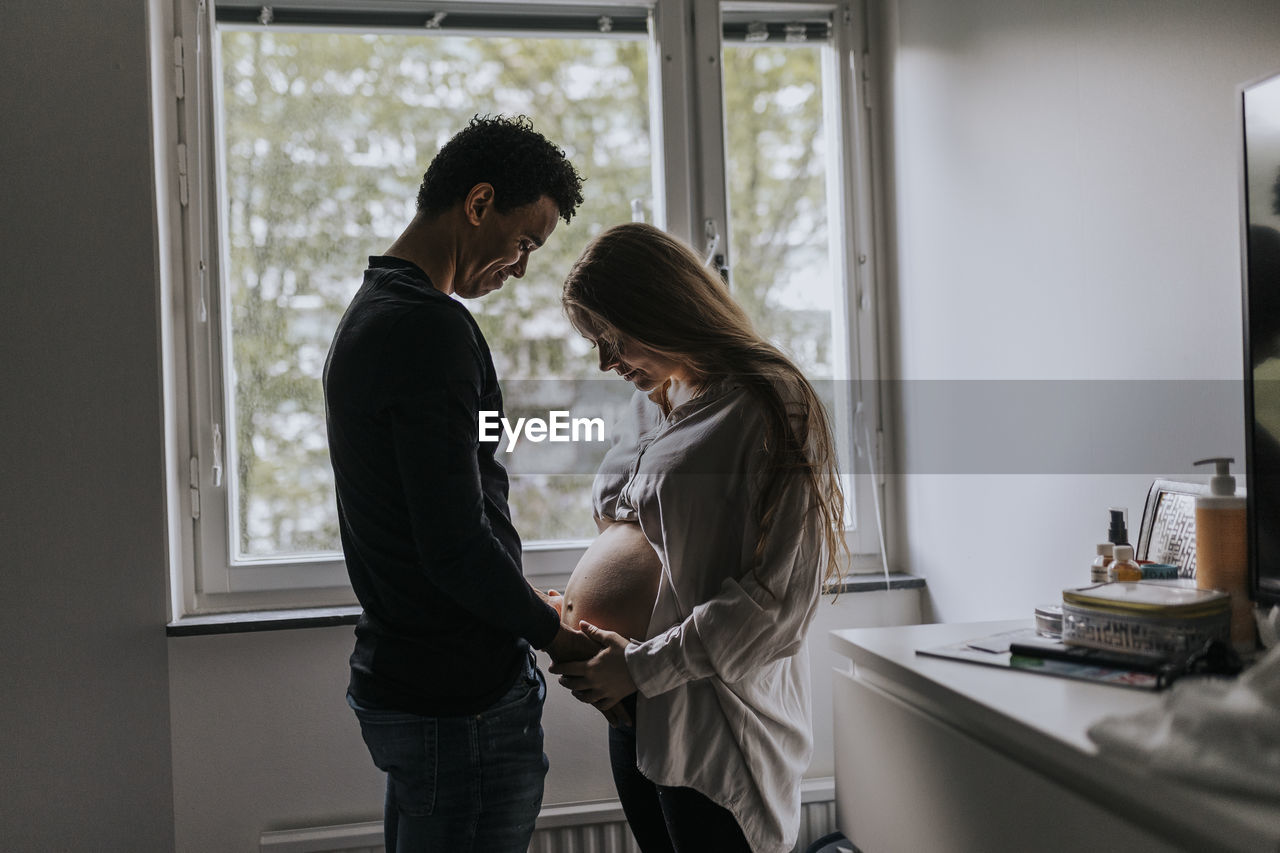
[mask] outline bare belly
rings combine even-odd
[[[582,620],[632,639],[643,640],[656,597],[661,568],[660,560],[636,523],[617,522],[606,528],[592,543],[574,569],[564,593],[563,623],[574,628]]]

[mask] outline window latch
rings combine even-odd
[[[704,231],[706,239],[706,256],[704,260],[704,264],[712,267],[718,271],[721,277],[727,285],[729,278],[729,272],[723,252],[718,252],[722,239],[716,220],[708,217],[704,222]]]
[[[222,483],[223,467],[223,444],[220,425],[215,423],[213,426],[213,462],[212,466],[213,482],[214,487],[221,487]]]
[[[189,483],[190,515],[193,520],[199,520],[201,507],[200,501],[199,478],[199,461],[197,456],[191,456],[189,460]]]
[[[175,97],[179,100],[183,100],[185,96],[184,46],[181,36],[175,36],[173,40],[173,74]]]

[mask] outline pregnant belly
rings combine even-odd
[[[575,628],[581,619],[632,639],[644,639],[657,591],[661,568],[660,560],[636,523],[618,522],[609,526],[593,541],[576,566],[567,584],[564,595],[563,622]]]

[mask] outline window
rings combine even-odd
[[[610,423],[630,389],[600,377],[587,345],[573,333],[558,303],[561,277],[591,235],[616,222],[643,217],[707,249],[759,326],[829,389],[844,448],[851,449],[850,382],[867,372],[852,345],[871,328],[851,303],[855,183],[846,151],[859,146],[845,112],[852,107],[851,16],[844,8],[780,3],[720,7],[706,0],[657,0],[655,5],[454,4],[425,15],[397,3],[282,2],[271,6],[178,0],[175,60],[183,79],[177,109],[183,271],[176,300],[187,320],[176,340],[179,456],[189,459],[189,539],[177,608],[181,613],[353,602],[342,565],[319,378],[333,328],[359,283],[365,256],[382,252],[412,217],[418,183],[435,150],[475,114],[526,114],[586,175],[583,206],[535,257],[521,283],[468,304],[492,346],[510,418],[562,410],[604,415]],[[555,451],[518,444],[509,456],[513,511],[526,543],[527,571],[567,572],[593,530],[589,499],[591,475],[607,444],[578,441]],[[850,515],[856,551],[875,550],[855,539],[870,527]]]

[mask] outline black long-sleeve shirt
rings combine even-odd
[[[494,456],[498,444],[478,441],[478,412],[502,409],[502,400],[489,348],[471,314],[457,301],[434,288],[425,273],[412,262],[382,256],[372,257],[362,285],[339,324],[326,361],[324,379],[329,450],[334,471],[342,543],[351,582],[364,611],[357,626],[349,690],[359,704],[438,717],[477,713],[509,690],[529,645],[542,649],[551,642],[558,628],[558,616],[522,578],[520,539],[509,517],[507,473]]]

